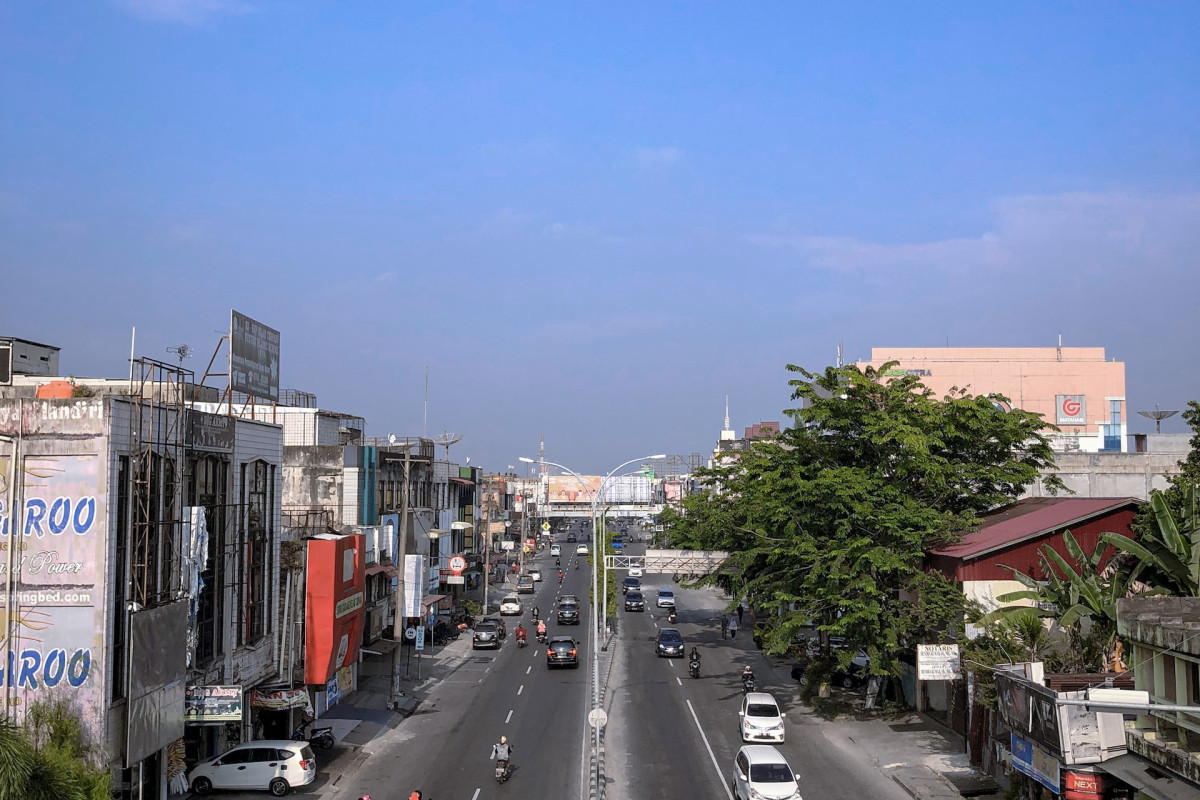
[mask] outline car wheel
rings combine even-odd
[[[192,791],[199,795],[208,795],[212,790],[212,784],[209,778],[203,777],[197,777],[192,783]]]
[[[846,675],[841,678],[840,685],[844,688],[848,689],[852,688],[856,685],[856,681],[854,677],[849,675]]]
[[[275,778],[270,783],[268,788],[272,796],[281,797],[287,794],[290,789],[290,787],[286,780],[282,778]]]

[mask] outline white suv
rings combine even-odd
[[[502,599],[499,610],[501,615],[522,615],[522,604],[519,598],[515,595],[508,595]]]
[[[189,773],[189,785],[196,794],[205,795],[214,789],[252,789],[269,791],[273,796],[282,797],[293,788],[312,783],[316,776],[316,760],[307,742],[287,740],[258,740],[239,745],[227,751],[218,758],[200,762]]]
[[[775,747],[767,745],[745,745],[736,755],[731,786],[735,800],[802,800],[798,785],[799,776],[792,771],[786,760]]]
[[[764,692],[750,692],[745,695],[739,713],[742,742],[765,741],[780,743],[785,741],[784,716],[772,695]]]

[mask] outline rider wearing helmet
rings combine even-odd
[[[540,619],[537,625],[537,632],[539,636],[543,637],[547,634],[547,629],[545,621]]]
[[[511,756],[512,746],[508,744],[507,736],[501,736],[499,742],[493,745],[492,758],[499,762],[509,762]]]

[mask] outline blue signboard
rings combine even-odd
[[[1029,777],[1057,794],[1060,790],[1058,761],[1032,743],[1013,733],[1011,737],[1010,747],[1012,756],[1012,765],[1016,770]],[[1053,775],[1047,774],[1053,771]]]

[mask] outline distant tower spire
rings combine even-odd
[[[730,429],[729,406],[728,395],[726,395],[725,402],[724,430]]]
[[[720,434],[720,441],[732,441],[736,439],[736,436],[730,426],[728,394],[725,403],[725,410],[724,427]]]

